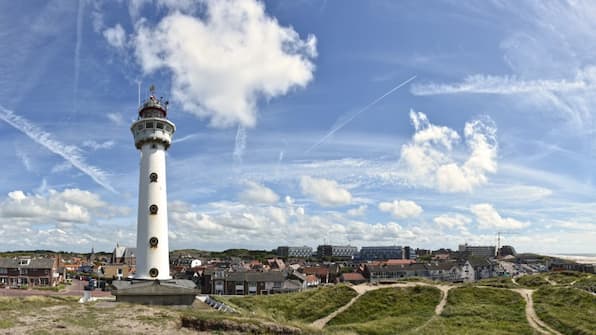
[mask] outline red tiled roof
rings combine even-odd
[[[342,274],[342,277],[344,281],[364,281],[366,280],[361,273],[357,273],[355,272],[353,273],[346,273]]]
[[[407,265],[412,264],[417,262],[415,260],[405,259],[390,259],[385,262],[388,265]]]

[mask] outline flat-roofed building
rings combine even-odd
[[[466,244],[460,244],[458,250],[460,252],[465,252],[472,256],[475,256],[488,258],[495,257],[496,253],[496,247],[494,246],[473,246]]]
[[[277,249],[277,256],[284,258],[306,258],[311,257],[313,253],[313,249],[308,246],[279,246]]]

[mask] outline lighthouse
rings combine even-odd
[[[139,107],[138,118],[131,126],[135,145],[141,155],[140,163],[137,225],[137,247],[135,279],[152,280],[164,280],[171,279],[169,268],[168,226],[166,175],[166,152],[170,146],[176,125],[167,119],[167,112],[168,102],[155,96],[155,89],[152,85],[149,98]]]
[[[138,118],[131,125],[135,146],[140,152],[140,169],[139,174],[137,228],[136,271],[132,281],[114,281],[112,293],[118,301],[146,304],[171,305],[188,305],[192,304],[198,291],[194,282],[190,280],[171,279],[169,263],[167,189],[166,184],[166,152],[171,144],[173,135],[176,129],[174,124],[167,119],[168,103],[155,95],[155,88],[151,85],[150,96],[138,107]]]

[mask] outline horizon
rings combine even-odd
[[[497,233],[501,232],[501,245],[513,245],[518,252],[590,254],[596,252],[596,210],[594,176],[596,169],[596,126],[594,122],[596,65],[591,36],[596,26],[596,3],[495,3],[314,1],[287,2],[240,0],[95,2],[54,0],[0,5],[2,20],[0,79],[0,138],[5,145],[0,157],[5,166],[0,192],[0,243],[8,250],[33,248],[75,250],[112,249],[118,240],[122,245],[136,245],[136,228],[139,158],[130,129],[141,101],[148,96],[151,84],[157,88],[157,95],[169,100],[168,117],[177,127],[167,158],[169,249],[223,250],[233,248],[269,250],[281,245],[407,245],[426,250],[461,244],[496,245]]]

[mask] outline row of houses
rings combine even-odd
[[[63,274],[59,272],[58,263],[58,258],[0,258],[0,287],[16,287],[51,286],[55,286],[64,279]]]
[[[392,282],[406,278],[413,277],[421,277],[436,280],[455,282],[470,282],[482,279],[493,277],[497,275],[496,263],[486,258],[471,258],[462,260],[452,260],[440,262],[401,264],[390,264],[386,263],[374,264],[364,264],[362,271],[365,277],[372,283],[379,283]]]

